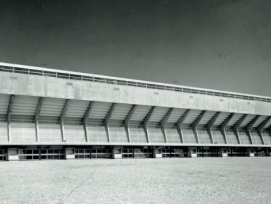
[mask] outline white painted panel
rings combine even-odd
[[[8,160],[11,161],[18,161],[19,160],[19,156],[17,155],[8,155]]]
[[[162,154],[156,154],[156,158],[162,158]]]
[[[122,154],[115,154],[115,159],[121,159],[122,158]]]
[[[75,155],[66,155],[66,159],[75,159]]]
[[[197,154],[191,154],[192,159],[193,158],[196,158],[197,156]]]

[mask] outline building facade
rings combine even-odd
[[[271,151],[271,136],[270,132],[271,118],[271,98],[244,94],[157,83],[89,74],[11,64],[0,63],[0,160],[56,159],[99,158],[149,158],[172,157],[237,156],[268,156]]]

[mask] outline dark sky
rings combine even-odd
[[[95,0],[43,0],[0,0],[0,61],[5,62],[92,73],[120,77],[199,87],[252,94],[271,96],[271,0],[163,0]]]

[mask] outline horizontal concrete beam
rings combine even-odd
[[[159,106],[164,107],[190,109],[205,110],[224,112],[230,112],[248,114],[267,115],[271,115],[271,102],[255,101],[219,96],[215,96],[191,93],[181,92],[166,90],[152,89],[115,84],[110,84],[68,79],[50,77],[6,72],[0,72],[0,93],[14,95],[24,95],[55,98],[70,99],[93,101],[98,101],[114,103],[124,103],[140,105]]]

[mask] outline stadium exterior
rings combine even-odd
[[[271,98],[244,94],[165,84],[89,74],[3,63],[0,63],[0,160],[56,159],[99,158],[148,158],[171,157],[240,156],[270,156],[271,150],[271,137],[269,128],[271,124]]]

